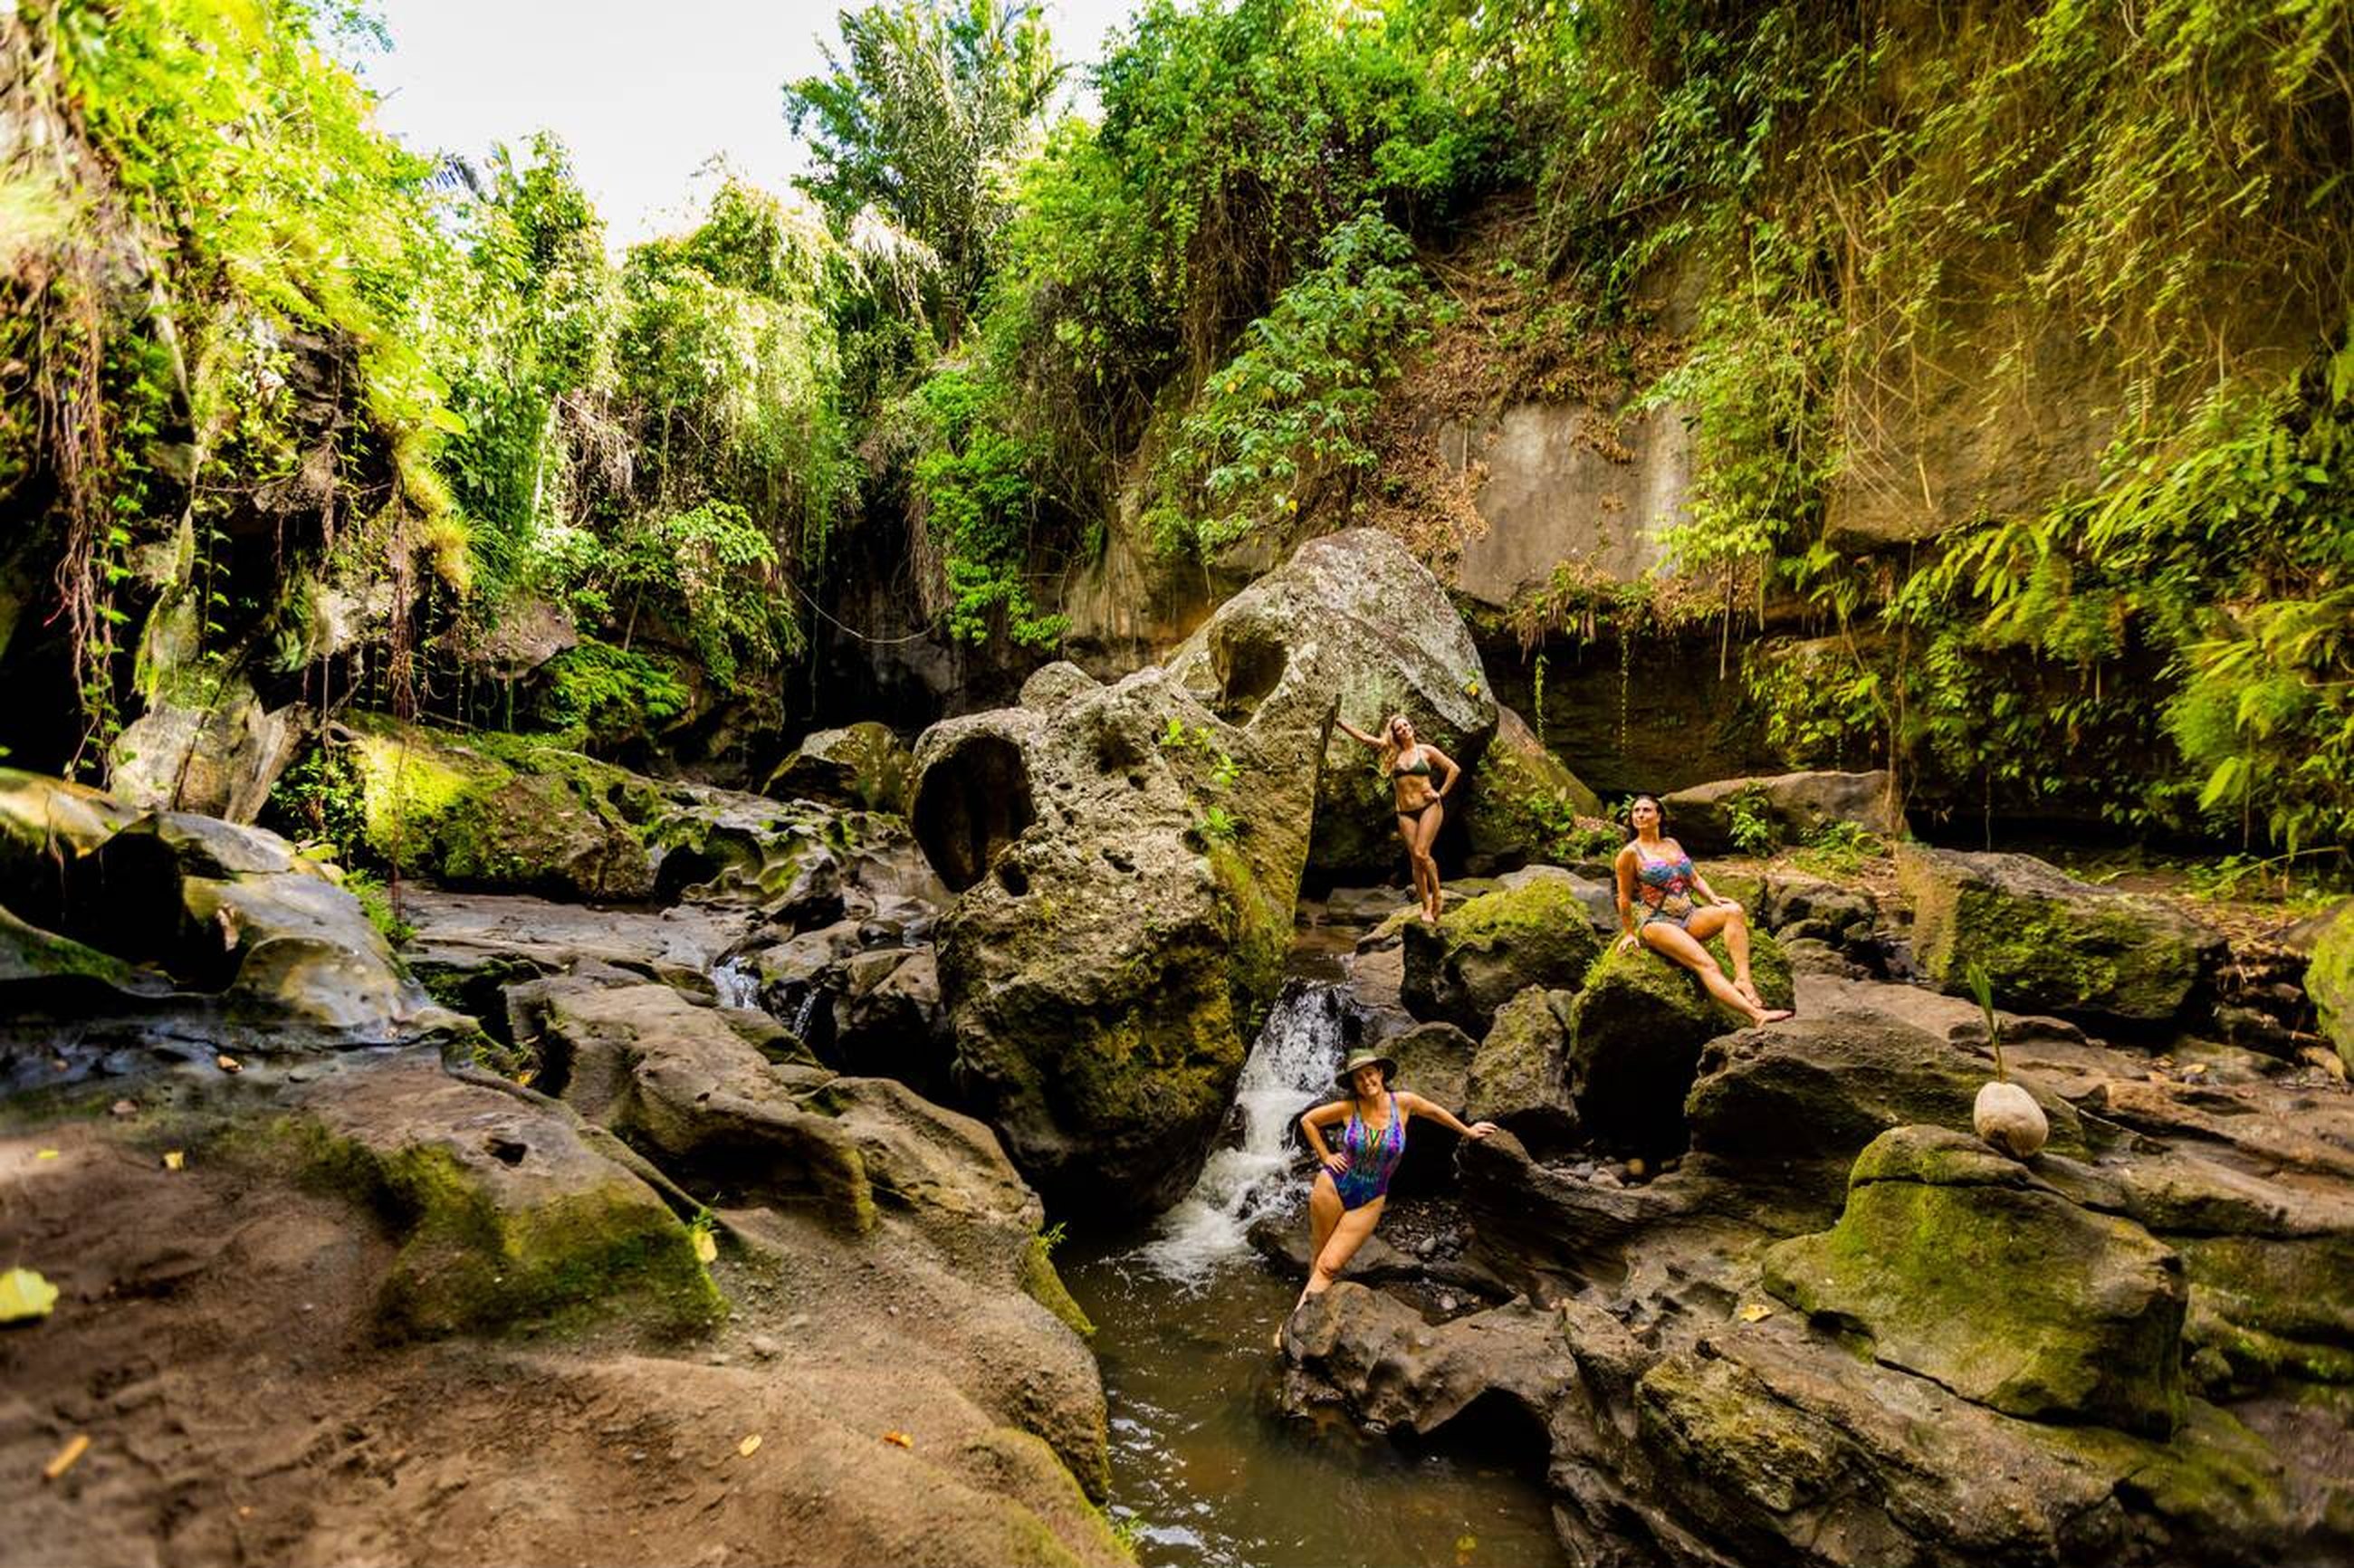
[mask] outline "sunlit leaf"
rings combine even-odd
[[[757,1452],[762,1445],[763,1439],[760,1434],[755,1433],[746,1436],[737,1446],[737,1450],[739,1456],[748,1457]]]
[[[90,1439],[85,1435],[77,1434],[42,1468],[43,1480],[53,1482],[62,1478],[82,1457],[90,1446]]]
[[[17,1267],[0,1275],[0,1323],[35,1319],[49,1316],[58,1295],[58,1290],[37,1271]]]
[[[163,1167],[168,1171],[177,1171],[183,1169],[185,1162],[185,1151],[177,1150],[164,1151],[162,1157]]]

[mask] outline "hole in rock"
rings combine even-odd
[[[1002,860],[996,865],[994,874],[999,884],[1010,894],[1017,897],[1026,895],[1029,886],[1026,874],[1019,864],[1010,860]]]
[[[910,821],[916,837],[933,868],[951,893],[960,893],[980,881],[1000,853],[1036,819],[1029,771],[1021,747],[1001,736],[983,735],[972,738],[924,771],[913,806]]]
[[[512,1167],[519,1165],[528,1153],[528,1146],[521,1140],[500,1134],[493,1134],[486,1138],[484,1147],[489,1153],[502,1163]]]
[[[1248,716],[1278,686],[1288,665],[1288,652],[1282,642],[1264,627],[1243,624],[1213,643],[1213,660],[1220,683],[1217,706],[1223,717]]]

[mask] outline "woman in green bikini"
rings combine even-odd
[[[1381,737],[1367,734],[1337,718],[1336,726],[1353,739],[1380,751],[1382,770],[1394,785],[1397,827],[1407,849],[1416,897],[1428,922],[1438,921],[1442,907],[1440,876],[1431,848],[1445,817],[1444,800],[1459,778],[1459,767],[1436,747],[1417,743],[1414,726],[1402,712],[1385,721]]]
[[[1620,850],[1616,863],[1621,950],[1630,950],[1638,941],[1695,972],[1716,1001],[1749,1018],[1754,1026],[1791,1017],[1788,1010],[1765,1008],[1752,977],[1745,913],[1738,902],[1715,895],[1676,840],[1661,836],[1662,810],[1656,796],[1637,795],[1628,814],[1636,837]],[[1702,943],[1722,933],[1734,969],[1729,978]]]

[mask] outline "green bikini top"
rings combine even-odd
[[[1401,763],[1394,767],[1394,776],[1429,776],[1434,769],[1418,747],[1415,754],[1415,761],[1410,764]]]

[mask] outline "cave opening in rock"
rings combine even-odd
[[[1003,736],[983,735],[970,739],[925,770],[911,812],[913,833],[932,866],[951,893],[962,893],[986,875],[997,854],[1021,834],[1036,817],[1027,762],[1019,746]]]
[[[1245,624],[1235,627],[1213,644],[1213,661],[1219,678],[1218,712],[1230,720],[1248,717],[1278,688],[1288,667],[1288,654],[1284,643],[1266,628]]]

